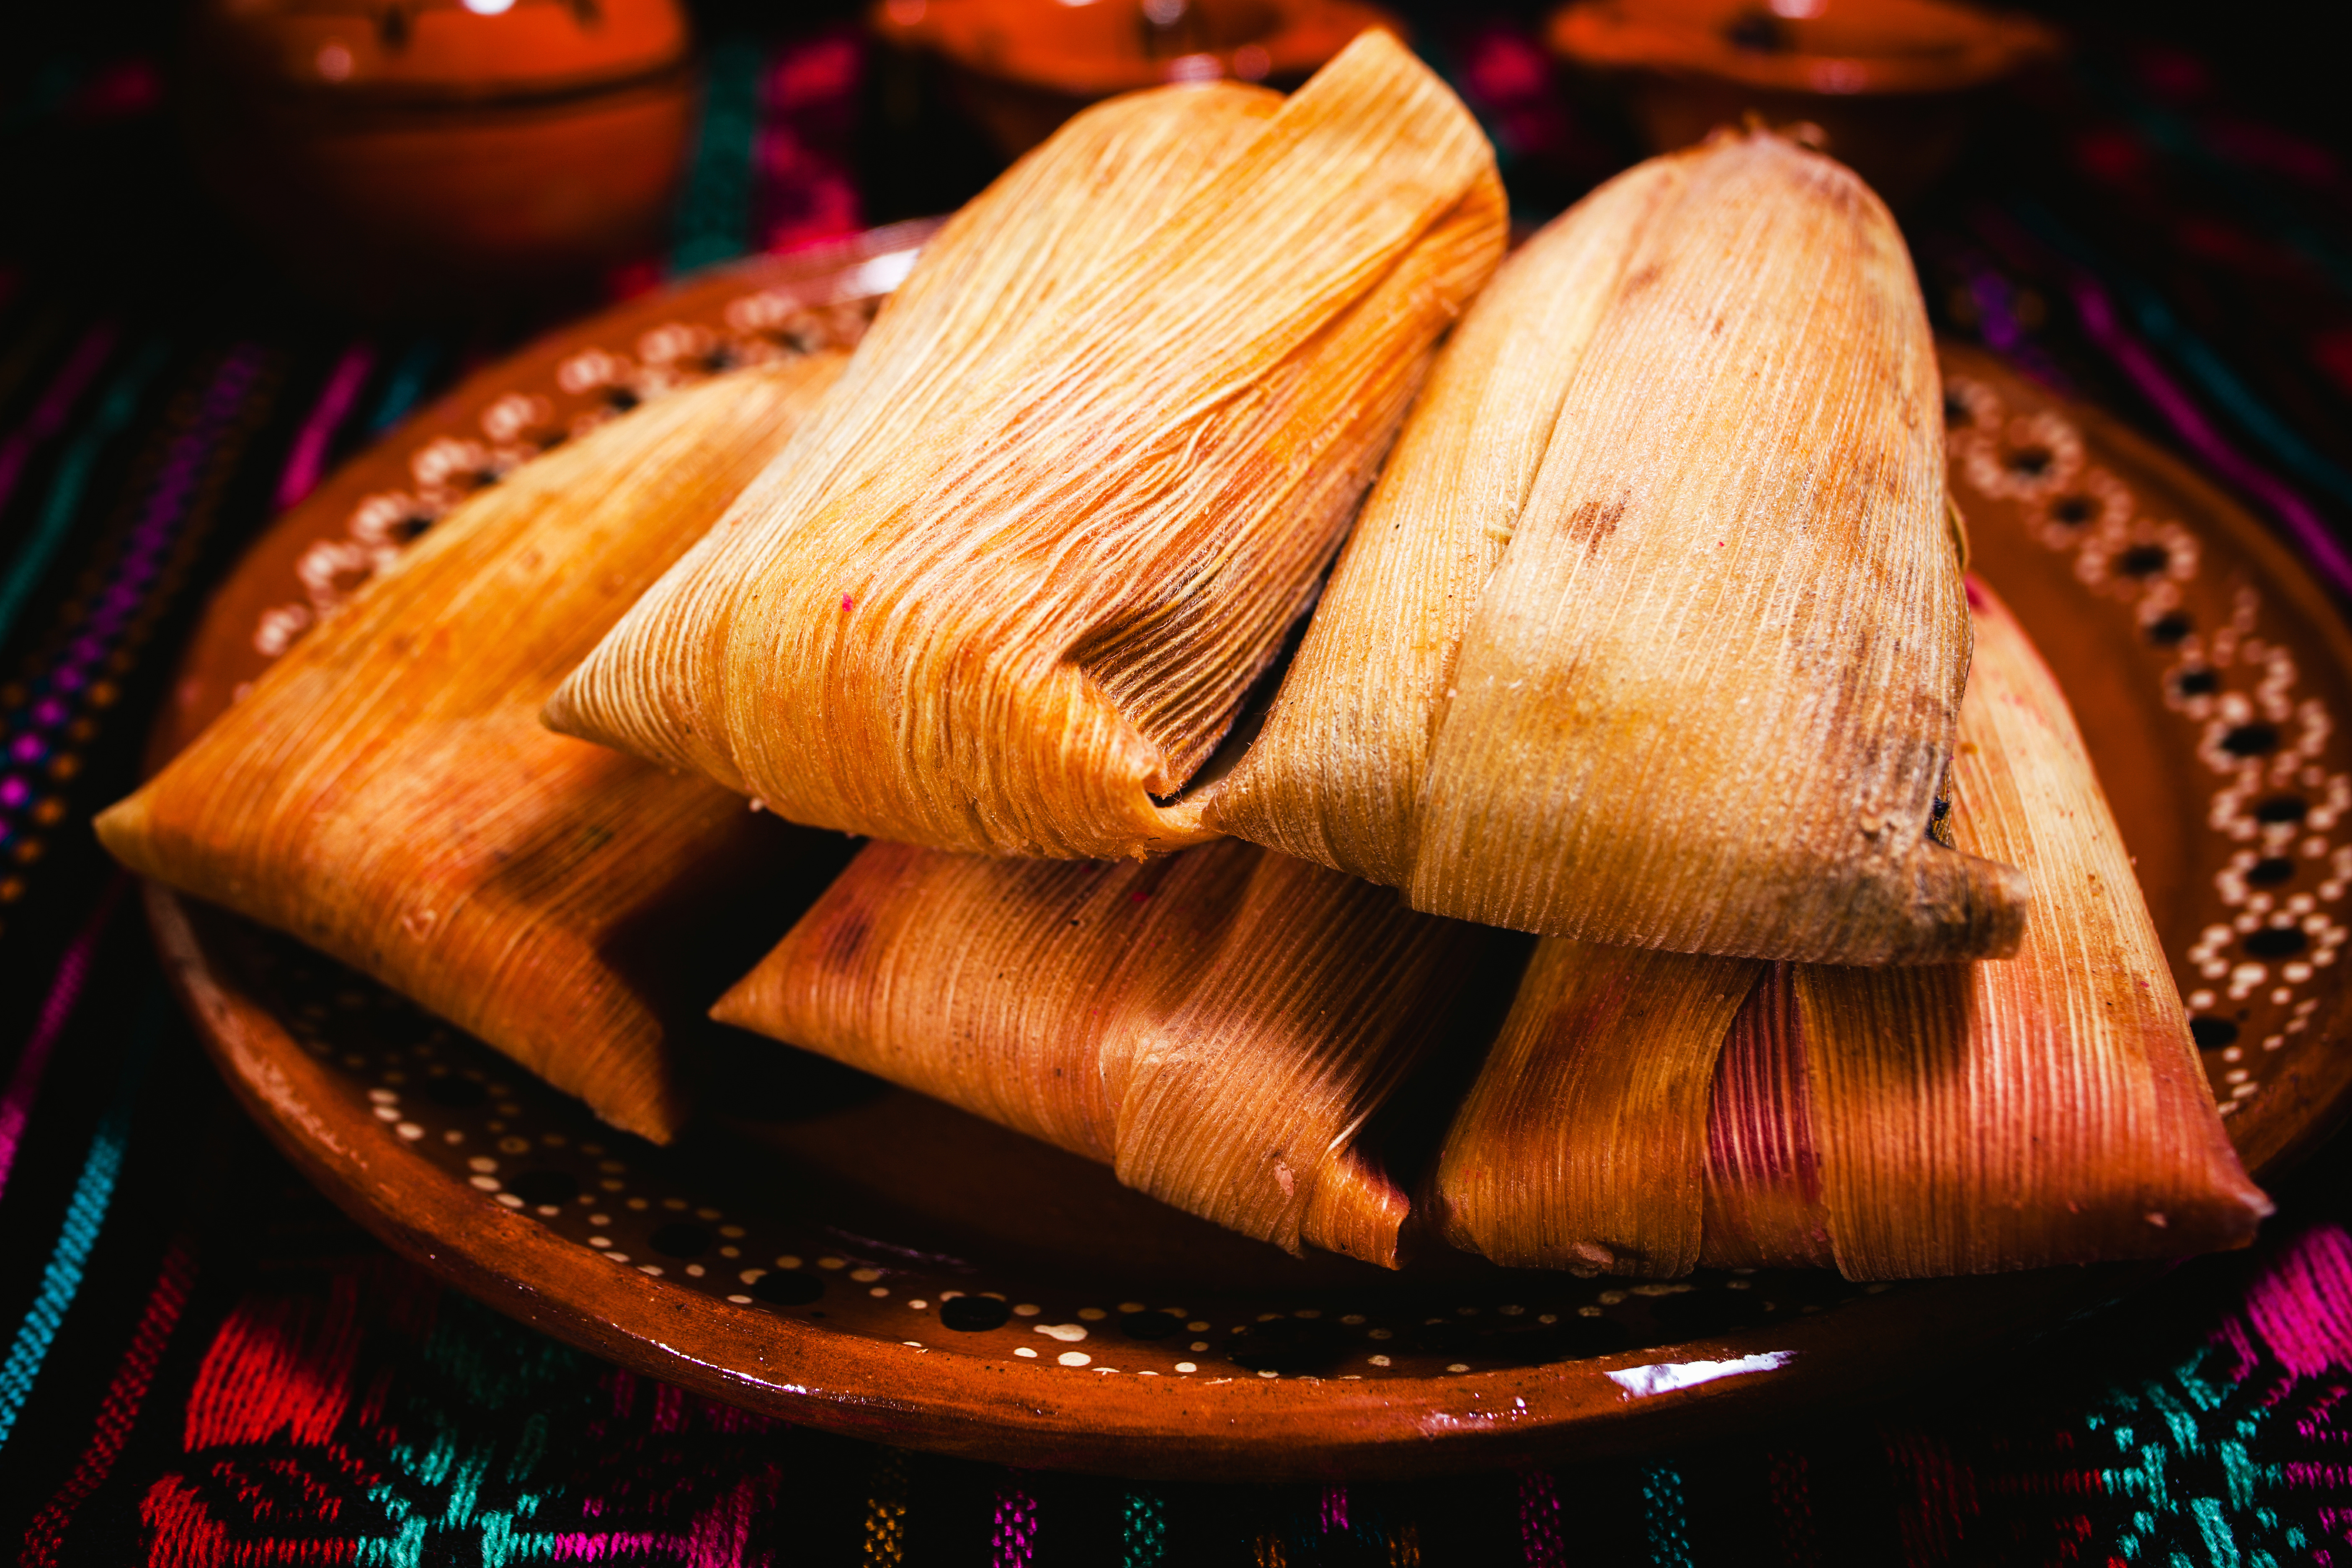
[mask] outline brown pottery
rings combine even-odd
[[[696,102],[687,22],[676,0],[203,0],[193,14],[186,58],[191,140],[205,180],[295,276],[318,294],[365,308],[385,308],[582,274],[643,253],[656,242],[688,153]]]
[[[896,48],[932,53],[945,62],[950,90],[1009,160],[1039,142],[1078,110],[1105,97],[1171,82],[1229,79],[1287,89],[1301,83],[1367,27],[1380,26],[1406,37],[1405,26],[1391,13],[1354,0],[879,0],[867,14],[876,36]]]
[[[1622,79],[1634,117],[1654,152],[1691,145],[1715,127],[1755,114],[1775,127],[1811,126],[1823,148],[1854,168],[1890,202],[1900,204],[1926,188],[1956,159],[1982,89],[2024,68],[2054,58],[2062,47],[2056,34],[2037,21],[1941,0],[1577,0],[1551,16],[1547,37],[1555,53],[1588,70]]]

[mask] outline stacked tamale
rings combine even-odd
[[[1947,494],[1934,352],[1907,253],[1884,205],[1839,164],[1765,132],[1734,132],[1627,171],[1503,259],[1505,209],[1490,151],[1461,104],[1389,36],[1370,33],[1290,98],[1230,84],[1160,89],[1086,110],[950,221],[847,363],[735,374],[632,415],[462,510],[100,827],[127,863],[308,939],[479,1034],[627,1128],[667,1137],[684,1116],[674,1026],[681,1005],[864,1069],[1108,1165],[1129,1185],[1247,1236],[1398,1267],[1441,1240],[1510,1265],[1670,1277],[1700,1266],[1832,1266],[1858,1279],[1983,1271],[2242,1245],[2265,1208],[2222,1134],[2129,861],[2056,684],[1990,589],[1966,577],[1966,531]],[[772,949],[732,985],[621,963],[622,932],[694,913]],[[873,839],[805,909],[783,890],[799,841],[775,819]],[[1391,1110],[1432,1101],[1452,1120],[1429,1149],[1386,1134]]]
[[[289,653],[154,780],[98,818],[100,837],[130,868],[295,934],[467,1028],[625,1129],[666,1142],[685,1115],[685,1091],[669,1040],[706,1001],[678,982],[737,891],[779,877],[808,847],[805,837],[754,816],[738,795],[545,731],[536,710],[584,650],[769,460],[844,364],[830,350],[726,375],[665,399],[532,462],[459,507]]]
[[[1208,837],[1195,802],[1172,801],[1212,753],[1315,588],[1423,372],[1431,347],[1500,258],[1507,216],[1490,151],[1462,104],[1386,35],[1367,35],[1292,97],[1227,86],[1140,93],[1084,112],[951,221],[865,341],[836,395],[709,535],[626,615],[550,704],[551,725],[741,789],[787,818],[946,849],[1084,858],[1169,849]]]

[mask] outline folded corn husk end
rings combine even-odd
[[[1363,1140],[1368,1125],[1444,1036],[1451,1004],[1489,933],[1412,914],[1387,890],[1230,839],[1150,862],[1010,861],[880,844],[870,846],[775,949],[713,1008],[712,1017],[824,1055],[1113,1167],[1121,1182],[1187,1212],[1296,1253],[1309,1245],[1393,1268],[1411,1202]]]
[[[1932,845],[1926,832],[1951,747],[1969,655],[1958,532],[1945,482],[1939,377],[1916,276],[1892,216],[1850,171],[1770,133],[1754,131],[1647,162],[1597,190],[1508,261],[1447,343],[1347,547],[1257,742],[1208,811],[1212,826],[1403,889],[1423,911],[1593,942],[1805,962],[1925,963],[2013,952],[2025,917],[2026,887],[2014,869]]]
[[[1255,741],[1207,805],[1210,825],[1246,839],[1389,886],[1411,878],[1411,825],[1463,629],[1509,542],[1582,352],[1597,331],[1639,231],[1680,186],[1684,162],[1659,158],[1616,176],[1506,258],[1446,340],[1348,540]]]
[[[695,961],[720,957],[731,895],[788,873],[813,852],[813,837],[751,814],[737,795],[541,727],[539,705],[633,598],[684,551],[785,442],[846,360],[825,352],[741,370],[669,395],[530,462],[455,510],[264,672],[250,691],[137,792],[100,816],[100,840],[131,870],[288,933],[404,994],[585,1102],[607,1122],[659,1142],[674,1135],[688,1108],[676,1037],[730,975],[705,976]]]
[[[1436,1178],[1447,1238],[1501,1265],[1665,1278],[1686,1274],[1699,1260],[1708,1090],[1720,1045],[1751,988],[1759,965],[1634,948],[1594,946],[1552,939],[1538,944],[1504,1029],[1448,1134]]]
[[[2189,1033],[2186,1014],[2121,836],[2061,690],[2013,616],[1981,579],[1970,579],[1978,646],[1951,782],[1953,834],[1958,847],[2020,863],[2032,876],[2038,907],[2016,957],[2005,963],[1878,970],[1820,967],[1798,971],[1795,981],[1817,1121],[1823,1194],[1841,1269],[1855,1279],[1999,1271],[2087,1259],[2166,1258],[2246,1245],[2270,1206],[2231,1149]]]
[[[2071,1263],[2174,1258],[2245,1245],[2270,1207],[2231,1147],[2188,1033],[2186,1014],[2116,824],[2058,687],[2003,605],[1972,581],[1978,645],[1949,783],[1953,841],[1962,849],[2018,866],[2029,879],[2034,911],[2010,959],[1873,967],[1750,963],[1542,941],[1507,1026],[1450,1131],[1438,1182],[1450,1237],[1497,1261],[1668,1276],[1689,1268],[1832,1266],[1857,1281],[1997,1272]]]
[[[1141,93],[1080,114],[974,202],[938,237],[870,335],[832,405],[700,551],[647,595],[571,678],[548,712],[551,723],[740,788],[789,819],[956,851],[1089,858],[1165,852],[1211,836],[1195,803],[1163,808],[1209,757],[1308,602],[1421,378],[1431,347],[1500,258],[1507,215],[1490,150],[1462,104],[1391,37],[1366,33],[1288,100],[1184,89]]]
[[[1834,1268],[1837,1261],[1822,1191],[1821,1152],[1814,1140],[1814,1110],[1791,964],[1772,963],[1760,975],[1730,1027],[1715,1067],[1706,1123],[1706,1154],[1700,1267],[1725,1268]]]

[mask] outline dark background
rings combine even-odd
[[[1679,1558],[1642,1538],[1637,1503],[1654,1472],[1620,1465],[1356,1492],[1356,1507],[1417,1518],[1429,1562],[2103,1562],[2130,1547],[2134,1561],[2236,1563],[2229,1537],[2271,1540],[2298,1508],[2339,1548],[2352,1524],[2349,1359],[2284,1369],[2231,1346],[2252,1295],[2292,1275],[2352,1347],[2352,1142],[2343,1139],[2274,1189],[2283,1208],[2256,1253],[2196,1260],[2125,1311],[1916,1398],[1677,1458],[1695,1537]],[[2164,415],[2082,332],[2068,282],[2092,276],[2146,329],[2149,307],[2199,341],[2304,444],[2338,471],[2352,461],[2352,196],[2343,65],[2317,4],[2036,5],[2076,39],[2073,62],[1999,94],[1965,163],[1903,219],[1937,324],[2180,450]],[[250,339],[278,357],[287,387],[251,450],[276,455],[356,323],[303,297],[215,211],[190,177],[173,108],[177,5],[163,0],[9,5],[0,30],[0,356],[16,353],[34,316],[121,319],[126,338],[168,339],[177,358],[94,480],[84,528],[43,584],[48,602],[104,553],[104,520],[142,481],[130,458],[222,343]],[[435,1296],[307,1189],[236,1112],[184,1030],[173,1025],[151,1068],[114,1209],[0,1472],[0,1562],[80,1454],[143,1307],[184,1244],[199,1282],[108,1489],[91,1493],[67,1562],[136,1561],[143,1489],[184,1461],[175,1414],[216,1327],[257,1300],[303,1303],[351,1289],[394,1306]],[[89,1000],[60,1047],[0,1210],[0,1331],[31,1300],[118,1079],[116,1062],[159,989],[132,902],[92,918],[114,874],[87,831],[87,813],[129,789],[146,728],[206,585],[271,515],[274,462],[242,464],[187,584],[157,597],[157,616],[22,901],[0,910],[0,1051],[26,1038],[74,933],[102,929]],[[1538,221],[1643,152],[1608,96],[1554,69],[1514,97],[1480,90],[1497,48],[1526,61],[1545,6],[1406,5],[1421,47],[1464,91],[1496,141],[1519,219]],[[807,1561],[856,1561],[859,1511],[898,1462],[887,1451],[777,1430],[752,1436],[697,1401],[677,1426],[583,1437],[560,1470],[698,1474],[772,1462],[793,1478],[772,1527]],[[982,138],[932,99],[890,99],[882,68],[866,70],[846,155],[866,224],[951,209],[996,172]],[[919,1459],[908,1472],[948,1546],[909,1561],[989,1562],[990,1500],[1027,1489],[1048,1520],[1040,1561],[1095,1562],[1051,1542],[1116,1537],[1120,1498],[1104,1484]],[[472,304],[469,319],[379,328],[384,381],[417,365],[423,395],[601,298],[593,288]],[[1244,1563],[1255,1540],[1306,1540],[1317,1489],[1162,1489],[1170,1528]],[[444,1294],[437,1321],[484,1361],[544,1371],[548,1399],[587,1412],[620,1375]],[[489,1444],[507,1419],[459,1382],[425,1379],[416,1342],[371,1330],[370,1375],[409,1378],[410,1419]],[[856,7],[706,1],[693,6],[704,43],[776,41],[857,26]],[[2228,438],[2297,484],[2322,522],[2352,539],[2352,495],[2292,473],[2208,382],[2196,388]],[[2144,1485],[2127,1474],[2122,1429],[2173,1433],[2171,1456]],[[32,615],[0,646],[0,679],[37,668],[47,629]],[[1518,1535],[1534,1498],[1567,1522],[1575,1555]],[[0,554],[31,525],[31,483],[0,516]],[[317,1453],[244,1456],[329,1486]],[[1780,1509],[1787,1495],[1813,1500],[1801,1531]],[[24,418],[23,395],[0,408],[0,433]],[[289,1489],[286,1542],[308,1526]],[[376,437],[354,419],[339,454]]]

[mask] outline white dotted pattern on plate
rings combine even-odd
[[[2322,1003],[2314,982],[2338,961],[2348,932],[2335,912],[2352,883],[2352,846],[2335,837],[2352,805],[2352,783],[2331,712],[2320,698],[2298,691],[2299,674],[2292,650],[2263,634],[2262,595],[2242,582],[2223,594],[2224,616],[2202,626],[2185,603],[2185,590],[2199,578],[2204,553],[2197,534],[2175,519],[2150,515],[2123,479],[2092,460],[2081,430],[2055,408],[2011,413],[1996,388],[1958,374],[1946,379],[1948,451],[1958,487],[2021,508],[2032,536],[2050,551],[2072,554],[2074,577],[2096,598],[2129,610],[2145,645],[2158,652],[2164,703],[2196,727],[2195,754],[2215,777],[2205,825],[2238,846],[2213,879],[2214,911],[2186,955],[2194,973],[2183,994],[2221,1114],[2229,1117],[2261,1091],[2279,1052],[2311,1027]]]

